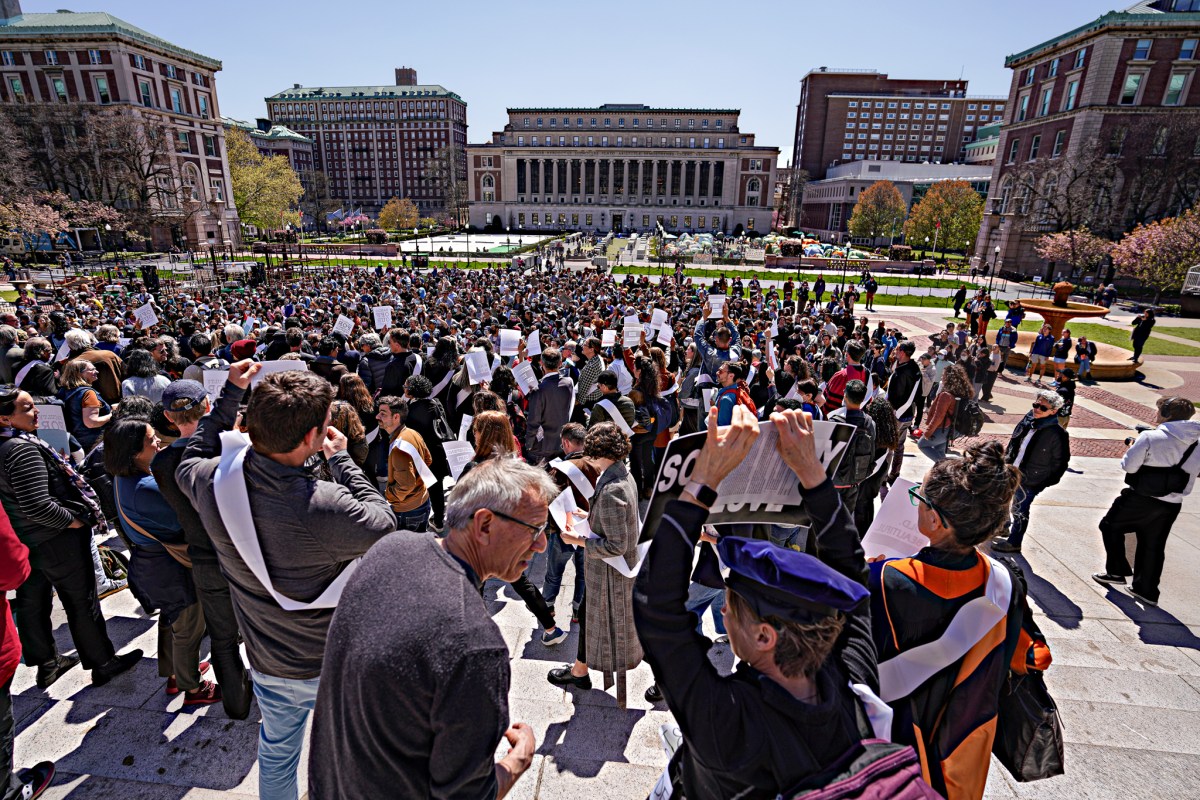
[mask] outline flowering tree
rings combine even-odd
[[[1136,278],[1155,289],[1155,305],[1163,292],[1180,289],[1189,268],[1200,263],[1200,213],[1193,209],[1180,216],[1138,226],[1118,243],[1112,251],[1114,263],[1123,274]]]
[[[1067,264],[1082,274],[1087,273],[1098,267],[1114,247],[1112,242],[1090,232],[1086,227],[1041,236],[1035,242],[1035,250],[1041,258],[1054,262]]]

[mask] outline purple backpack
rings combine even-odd
[[[913,747],[893,743],[880,739],[865,739],[852,748],[816,781],[810,780],[790,791],[779,795],[778,800],[942,800],[940,796],[923,779],[919,762]],[[819,788],[805,788],[814,783],[821,783]]]

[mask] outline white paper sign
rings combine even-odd
[[[709,313],[707,318],[723,318],[722,308],[726,300],[726,295],[708,295]]]
[[[203,372],[203,385],[211,400],[214,404],[219,396],[221,391],[227,380],[229,375],[229,369],[205,369]]]
[[[671,327],[665,325],[658,330],[657,342],[665,346],[670,346],[673,339],[673,333]]]
[[[262,362],[260,368],[251,380],[251,387],[257,386],[263,378],[270,374],[295,370],[308,371],[307,363],[301,360],[278,360],[274,361]]]
[[[466,441],[474,419],[472,415],[464,415],[461,422],[458,437],[458,441]]]
[[[616,331],[611,329],[603,330],[601,344],[602,348],[610,348],[616,343]]]
[[[249,335],[250,331],[254,328],[257,323],[257,319],[250,317],[244,321],[242,327],[245,335]]]
[[[573,491],[569,488],[559,494],[550,505],[548,510],[560,530],[572,535],[586,539],[597,538],[586,518],[586,513],[579,510],[575,500]]]
[[[47,443],[57,452],[65,457],[69,457],[70,443],[70,435],[66,426],[63,405],[35,405],[38,415],[38,437]]]
[[[393,312],[393,307],[389,305],[383,306],[376,306],[372,308],[374,327],[378,330],[386,330],[392,328]]]
[[[767,348],[768,358],[768,363],[771,368],[777,370],[778,366],[775,347],[773,343],[770,343]]]
[[[512,368],[512,371],[519,387],[523,393],[527,395],[538,388],[537,378],[530,361],[522,361]]]
[[[452,477],[457,481],[465,465],[473,459],[476,451],[468,441],[455,441],[453,442],[443,442],[442,444],[451,472]]]
[[[468,369],[469,383],[475,385],[485,381],[490,381],[491,377],[491,371],[487,353],[482,350],[473,350],[465,354],[464,360]]]
[[[65,339],[63,343],[58,350],[53,361],[59,362],[64,361],[70,356],[70,348]]]
[[[354,328],[354,324],[352,320],[344,315],[340,314],[333,328],[333,333],[339,333],[348,338],[349,338]]]
[[[543,352],[540,343],[540,331],[534,330],[529,335],[527,340],[526,349],[527,355],[531,357],[539,355]]]
[[[652,312],[651,328],[660,329],[667,324],[668,316],[667,311],[655,307]]]
[[[131,343],[132,339],[130,338],[119,338],[118,344],[122,349],[126,347]]]
[[[769,334],[771,338],[777,338],[779,334],[778,326],[778,322],[776,320],[772,320]]]
[[[147,330],[157,324],[159,319],[150,303],[148,303],[134,310],[135,317],[138,323],[143,330]]]
[[[636,325],[626,325],[623,329],[623,347],[627,349],[635,349],[639,346],[643,332],[642,326],[638,324]]]
[[[521,335],[520,331],[511,329],[500,329],[500,339],[499,356],[512,356],[518,354]]]
[[[904,479],[897,479],[892,485],[875,518],[863,539],[862,545],[867,558],[883,555],[889,557],[905,557],[913,555],[929,544],[929,539],[920,532],[917,527],[918,509],[911,503],[908,491],[915,483]]]
[[[623,318],[623,326],[641,326],[641,321],[638,314],[633,314],[627,315]]]

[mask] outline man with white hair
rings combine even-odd
[[[1057,415],[1064,402],[1062,396],[1051,390],[1041,390],[1036,395],[1031,410],[1017,425],[1012,434],[1006,450],[1005,460],[1021,470],[1021,481],[1014,501],[1010,531],[1006,539],[995,544],[992,549],[997,552],[1016,553],[1021,551],[1022,542],[1028,526],[1031,504],[1041,491],[1058,483],[1066,471],[1070,456],[1069,433],[1059,425]]]
[[[99,375],[94,387],[107,403],[114,405],[120,402],[122,394],[121,389],[121,381],[125,378],[123,360],[113,352],[95,348],[96,340],[91,332],[80,329],[71,329],[66,332],[65,337],[70,353],[66,361],[79,360],[89,361],[95,366]]]

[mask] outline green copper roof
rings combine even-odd
[[[280,140],[290,140],[298,142],[311,144],[312,140],[282,125],[272,125],[269,131],[263,131],[254,124],[246,121],[222,117],[221,122],[227,128],[236,127],[245,131],[253,137],[275,141]]]
[[[1134,26],[1146,28],[1182,25],[1192,27],[1200,26],[1200,12],[1162,12],[1153,7],[1151,0],[1144,0],[1123,11],[1115,11],[1109,12],[1094,20],[1019,53],[1005,57],[1005,67],[1011,67],[1017,63],[1085,33],[1095,33],[1107,28]]]
[[[460,96],[440,85],[419,85],[413,86],[379,85],[368,86],[303,87],[287,89],[265,98],[266,101],[298,100],[306,100],[399,99],[405,99],[429,97],[448,97],[465,103]]]
[[[607,104],[595,107],[550,107],[506,108],[508,114],[526,113],[549,113],[628,114],[632,116],[638,116],[644,114],[673,114],[677,113],[698,114],[740,114],[740,109],[667,108],[659,108],[641,105],[627,104],[629,105]]]
[[[124,37],[146,45],[207,66],[215,71],[222,69],[220,61],[176,45],[105,12],[77,12],[62,11],[55,13],[27,13],[12,19],[0,20],[0,40],[22,37],[105,35]]]

